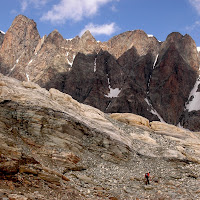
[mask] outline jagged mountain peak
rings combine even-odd
[[[169,34],[166,39],[167,42],[176,42],[174,43],[181,41],[179,40],[184,40],[185,43],[191,43],[196,46],[195,42],[189,34],[182,35],[181,33],[177,32],[173,32]]]
[[[12,24],[6,33],[0,50],[1,68],[1,72],[10,76],[11,75],[15,76],[14,75],[16,70],[17,70],[15,77],[24,80],[26,79],[24,72],[25,67],[31,59],[34,53],[36,47],[40,39],[40,37],[39,32],[38,32],[36,23],[23,15],[18,15],[14,20]],[[21,71],[20,73],[18,72]]]
[[[80,39],[83,41],[89,41],[96,42],[96,40],[89,30],[86,30],[88,31],[84,31],[86,32],[82,35]]]
[[[86,30],[81,37],[82,38],[94,38],[90,31],[91,30]]]
[[[173,41],[175,40],[175,41],[180,39],[184,36],[180,33],[178,32],[173,32],[171,33],[167,36],[166,41],[170,41],[168,42]]]
[[[54,29],[50,34],[54,35],[55,34],[60,34],[58,30],[56,29]]]
[[[156,56],[159,50],[160,46],[160,42],[154,37],[148,37],[148,35],[142,30],[136,30],[132,31],[128,31],[120,34],[111,38],[106,44],[108,47],[107,49],[117,58],[119,58],[121,55],[134,46],[137,50],[138,54],[141,56],[145,55],[150,51]]]
[[[59,45],[61,41],[62,43],[64,40],[63,36],[59,33],[59,31],[55,29],[55,30],[52,31],[47,37],[45,42],[48,42],[49,44],[49,42],[53,44]]]
[[[112,37],[109,41],[116,40],[122,38],[126,39],[128,35],[129,38],[130,36],[135,38],[138,39],[143,39],[154,38],[158,41],[156,37],[152,35],[149,35],[144,31],[140,29],[136,29],[138,30],[133,30],[124,32],[118,35]]]
[[[168,47],[173,43],[174,43],[177,49],[184,59],[191,67],[197,71],[199,68],[199,58],[195,41],[187,34],[183,35],[178,32],[174,32],[170,34],[169,34],[165,42],[162,43],[161,48],[161,52],[165,52]]]
[[[18,15],[14,18],[13,23],[15,23],[22,20],[23,21],[28,21],[32,19],[30,19],[24,15],[20,14]]]
[[[14,29],[19,29],[20,27],[27,26],[33,26],[35,29],[37,25],[36,23],[33,19],[29,19],[29,18],[21,14],[17,16],[16,15],[15,19],[14,19],[12,24],[8,31],[11,29],[11,30]]]

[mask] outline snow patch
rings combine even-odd
[[[119,88],[114,88],[116,89],[111,88],[110,84],[110,80],[108,76],[108,75],[107,73],[108,80],[109,90],[110,90],[108,94],[103,96],[110,98],[118,97],[118,96],[121,91]]]
[[[28,65],[32,63],[33,60],[31,59],[28,64]]]
[[[105,96],[109,98],[111,98],[118,97],[118,96],[121,91],[119,88],[116,88],[114,89],[109,86],[110,92],[106,95]]]
[[[164,120],[159,114],[153,107],[152,105],[147,98],[143,99],[145,100],[148,105],[149,105],[151,109],[150,112],[155,115],[159,118],[160,122],[165,123],[166,123]]]
[[[16,64],[11,68],[11,72],[15,69],[16,65]]]
[[[16,63],[17,65],[22,55],[16,60],[16,61],[14,65],[11,69],[9,74],[7,75],[9,76],[11,72],[15,69],[16,65]]]
[[[71,62],[67,59],[68,60],[68,64],[72,67],[74,60],[76,55],[73,55],[72,62]]]
[[[180,123],[180,122],[176,125],[179,129],[180,128],[185,131],[192,132],[190,130],[183,127]]]
[[[153,35],[149,34],[148,33],[148,37],[155,37]]]
[[[30,81],[29,75],[26,73],[27,81]]]
[[[108,109],[111,103],[111,100],[106,108],[106,111]]]
[[[27,81],[30,81],[30,78],[28,73],[27,73],[29,66],[32,62],[34,60],[31,59],[28,63],[26,67],[25,68],[26,75]]]
[[[149,94],[149,91],[150,83],[152,75],[150,73],[149,79],[147,85],[147,94]]]
[[[151,76],[153,75],[150,75],[148,82],[148,89],[150,85]]]
[[[159,54],[157,54],[153,65],[153,69],[154,69],[158,59]]]
[[[16,63],[17,65],[19,61],[23,54],[23,52],[17,60],[16,59]]]
[[[98,58],[95,58],[94,63],[94,72],[96,72],[96,59]]]
[[[198,54],[200,51],[200,47],[197,47]]]
[[[69,52],[66,52],[66,56],[67,58],[68,64],[72,67],[74,60],[76,56],[76,54],[73,55],[72,62],[70,62],[68,58],[69,54]]]
[[[105,96],[109,98],[111,98],[118,97],[118,96],[121,91],[119,88],[116,88],[114,89],[109,86],[110,92],[106,95]]]
[[[180,121],[177,125],[177,127],[184,129],[182,125],[181,126]]]
[[[68,38],[70,39],[66,39],[67,41],[71,41],[75,38]]]
[[[4,33],[1,29],[0,32],[3,34],[5,34],[5,31]]]
[[[41,40],[41,44],[43,44],[46,36],[44,35]]]
[[[186,108],[189,112],[191,111],[195,111],[193,110],[197,111],[200,110],[200,92],[197,92],[198,88],[198,86],[200,83],[200,75],[196,82],[193,88],[190,93],[189,97],[188,101],[189,100],[193,97],[194,98],[190,101],[188,102],[190,103],[186,104]]]
[[[149,91],[150,83],[152,75],[150,75],[149,78],[147,85],[147,94],[149,94]],[[159,56],[159,54],[157,54],[153,65],[153,69],[155,69],[156,64]]]

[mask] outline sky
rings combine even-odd
[[[139,29],[143,30],[148,34],[154,35],[159,41],[164,41],[171,32],[179,32],[184,35],[189,34],[195,41],[198,47],[200,44],[200,0],[6,0],[1,1],[0,16],[0,30],[6,32],[12,24],[12,22],[17,15],[22,14],[29,18],[34,20],[37,24],[37,28],[41,37],[49,34],[55,29],[57,29],[65,39],[73,38],[78,35],[81,36],[86,30],[90,30],[97,41],[107,41],[112,37],[126,31]]]

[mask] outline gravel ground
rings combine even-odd
[[[195,163],[176,160],[171,160],[160,158],[146,157],[142,155],[138,155],[137,151],[132,151],[127,161],[122,161],[116,162],[111,159],[104,159],[101,151],[93,151],[91,150],[84,153],[82,164],[87,166],[87,170],[78,172],[68,172],[67,174],[72,180],[74,185],[88,197],[92,198],[97,194],[106,198],[112,196],[114,196],[119,199],[173,199],[200,199],[200,165]],[[175,149],[175,142],[169,139],[165,136],[156,134],[153,131],[149,133],[152,138],[155,139],[158,144],[167,149]],[[126,134],[133,132],[143,135],[146,130],[141,128],[125,125],[124,123],[118,122],[107,117],[110,121],[120,128]],[[150,179],[150,185],[145,186],[144,174],[150,170],[151,181]],[[144,148],[144,145],[148,145],[134,139],[133,144],[136,148]],[[96,189],[98,189],[98,194]]]

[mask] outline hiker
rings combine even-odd
[[[146,184],[146,185],[151,183],[149,181],[150,172],[146,173],[145,172]]]

